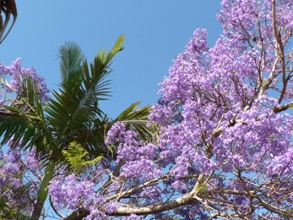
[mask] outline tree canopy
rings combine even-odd
[[[108,81],[104,80],[109,72],[109,64],[115,54],[121,50],[122,36],[118,39],[112,50],[98,54],[89,66],[77,45],[69,43],[60,48],[62,82],[58,91],[54,91],[52,98],[48,97],[45,84],[33,70],[21,68],[18,60],[9,67],[1,66],[0,70],[3,80],[3,91],[16,93],[16,97],[3,99],[0,116],[0,132],[3,144],[9,144],[8,152],[0,154],[0,199],[1,215],[5,218],[24,218],[28,215],[37,220],[40,216],[48,217],[52,215],[43,207],[47,197],[55,216],[61,219],[127,219],[132,220],[151,219],[293,219],[293,159],[292,136],[293,117],[290,109],[293,105],[293,61],[292,48],[293,20],[293,1],[259,0],[224,0],[217,16],[223,27],[223,33],[212,48],[206,42],[207,30],[196,29],[191,40],[187,44],[183,52],[177,56],[169,70],[169,75],[161,84],[159,101],[150,108],[144,107],[137,109],[138,103],[132,104],[115,119],[110,119],[99,107],[100,101],[108,95]],[[9,74],[13,76],[11,84],[4,80]]]

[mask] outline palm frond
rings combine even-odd
[[[139,135],[141,139],[145,140],[149,140],[153,139],[155,130],[154,130],[152,126],[148,125],[151,122],[148,120],[148,116],[150,112],[151,107],[149,106],[145,106],[138,109],[138,107],[140,104],[140,102],[135,102],[125,109],[117,118],[113,120],[113,123],[117,122],[121,122],[126,123],[129,129],[136,131]]]
[[[35,135],[35,128],[34,123],[33,123],[25,116],[24,115],[1,112],[0,115],[0,136],[2,136],[1,145],[7,144],[7,143],[11,142],[11,145],[14,147],[22,143],[23,146],[30,142],[31,135]]]
[[[102,118],[104,114],[100,109],[98,104],[100,100],[106,99],[109,94],[109,89],[110,81],[105,79],[110,72],[109,67],[111,60],[117,52],[119,52],[122,48],[123,37],[119,37],[115,45],[109,53],[105,52],[100,53],[102,56],[96,56],[93,63],[89,65],[85,59],[82,65],[82,71],[79,72],[81,81],[79,85],[73,90],[62,83],[59,91],[54,91],[53,94],[54,98],[49,101],[47,108],[47,115],[46,117],[50,125],[55,131],[55,138],[58,139],[57,144],[61,148],[68,146],[70,142],[75,140],[80,136],[90,136],[93,128],[93,121],[97,118]],[[75,45],[68,45],[68,47],[62,49],[72,50],[69,46],[73,46]],[[71,54],[63,52],[66,54]]]
[[[122,45],[124,40],[124,36],[122,34],[117,40],[110,52],[104,51],[99,52],[94,58],[94,62],[90,64],[90,68],[86,63],[85,61],[84,65],[84,69],[83,80],[84,89],[87,90],[94,89],[96,93],[95,93],[98,98],[98,100],[103,100],[104,98],[103,97],[109,96],[109,90],[108,86],[110,85],[110,81],[109,80],[105,80],[106,76],[108,76],[111,71],[110,68],[111,62],[113,58],[119,51],[123,50],[123,46]]]
[[[99,59],[103,65],[109,65],[112,59],[116,54],[124,49],[123,44],[123,43],[125,39],[124,35],[120,35],[116,41],[114,45],[110,51],[101,51],[96,55],[96,59]]]
[[[109,127],[110,127],[110,119],[106,116],[108,115],[103,115],[103,117],[98,117],[93,121],[92,128],[90,132],[88,132],[86,136],[80,136],[79,138],[79,142],[82,143],[86,143],[88,144],[83,144],[84,147],[89,153],[88,157],[92,159],[100,155],[103,155],[105,160],[106,159],[113,158],[114,154],[115,154],[114,149],[113,149],[105,144],[105,137]]]
[[[82,70],[82,65],[85,59],[85,57],[80,47],[76,44],[72,42],[66,42],[65,44],[61,46],[59,50],[60,64],[60,70],[61,74],[62,82],[63,85],[72,89],[74,89],[76,84],[77,85],[79,84],[81,80]]]
[[[12,147],[18,146],[22,148],[31,148],[36,145],[38,151],[44,151],[43,147],[49,133],[47,130],[46,125],[44,120],[43,107],[40,100],[36,83],[32,79],[31,77],[27,77],[22,79],[22,91],[16,98],[11,101],[9,105],[4,105],[0,111],[0,136],[2,137],[1,144],[2,145],[10,143]]]

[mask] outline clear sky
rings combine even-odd
[[[18,57],[23,57],[23,67],[35,67],[39,74],[45,77],[50,89],[56,89],[56,85],[60,82],[58,52],[60,45],[67,41],[74,41],[80,45],[90,62],[99,49],[110,49],[119,35],[124,34],[126,38],[125,45],[125,50],[118,54],[114,60],[112,67],[113,71],[111,76],[112,82],[112,97],[102,105],[102,109],[112,117],[114,117],[131,103],[140,100],[144,106],[155,103],[158,98],[157,92],[159,88],[158,83],[162,81],[164,76],[168,76],[168,70],[173,60],[184,48],[195,29],[200,27],[208,30],[208,40],[211,47],[221,33],[221,27],[216,18],[216,13],[220,6],[220,0],[213,1],[207,0],[122,0],[89,0],[85,1],[75,0],[16,0],[18,11],[18,16],[16,24],[10,34],[0,47],[0,62],[8,65]]]

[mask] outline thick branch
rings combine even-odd
[[[293,107],[293,102],[289,102],[291,103],[288,103],[278,107],[275,107],[273,110],[274,113],[278,113],[286,110],[291,107]]]
[[[196,197],[197,192],[193,190],[193,191],[178,198],[164,203],[158,203],[154,204],[144,207],[139,208],[125,207],[120,207],[115,211],[111,213],[108,213],[108,215],[113,216],[121,216],[130,215],[134,213],[138,215],[140,215],[153,214],[172,209],[181,206],[188,204],[195,200],[202,202],[202,199],[197,196]],[[89,210],[88,210],[84,208],[81,208],[73,212],[67,217],[62,220],[80,220],[90,214]]]
[[[156,203],[148,206],[139,208],[125,207],[120,207],[112,213],[108,214],[116,216],[129,215],[133,213],[134,213],[138,215],[142,215],[153,214],[173,209],[187,204],[190,203],[195,200],[202,202],[203,202],[202,199],[197,196],[197,194],[199,191],[200,187],[204,180],[204,174],[200,174],[196,183],[192,191],[180,197],[167,202],[160,203]]]
[[[142,215],[153,214],[173,209],[190,203],[195,200],[196,200],[203,203],[203,200],[199,197],[197,195],[198,191],[199,193],[200,186],[203,182],[204,178],[204,174],[200,174],[193,190],[190,192],[180,197],[167,202],[157,203],[144,207],[137,208],[129,207],[120,207],[113,212],[111,213],[107,213],[108,215],[113,216],[119,216],[130,215],[134,213],[138,215]],[[66,218],[63,219],[65,220],[71,220],[75,219],[80,220],[88,215],[89,215],[89,211],[83,208],[84,209],[79,209],[73,212]],[[123,195],[128,194],[134,193],[139,189],[158,181],[162,179],[165,179],[169,177],[169,175],[165,175],[161,177],[153,180],[151,180],[143,184],[136,188],[127,191],[123,193]],[[109,198],[113,199],[119,195],[117,194]],[[110,199],[106,199],[107,202]]]
[[[139,208],[125,207],[120,207],[115,211],[108,215],[117,216],[130,215],[133,213],[140,215],[154,214],[157,213],[176,208],[177,207],[185,205],[195,200],[201,200],[200,198],[196,196],[196,192],[195,191],[191,191],[190,193],[183,195],[183,196],[173,200],[163,203],[158,203],[154,204],[144,207]]]
[[[62,220],[81,220],[85,217],[90,214],[89,210],[88,210],[84,208],[79,208],[79,209],[73,212],[67,217]]]

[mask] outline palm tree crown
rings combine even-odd
[[[120,36],[113,47],[109,52],[103,51],[96,55],[93,62],[89,64],[78,45],[74,43],[65,43],[60,49],[60,62],[61,82],[58,90],[52,92],[52,96],[46,103],[42,100],[37,82],[30,76],[21,78],[22,89],[13,100],[1,107],[0,112],[0,135],[2,138],[1,145],[7,144],[10,140],[12,146],[20,146],[21,149],[29,150],[35,148],[41,159],[45,169],[45,173],[42,181],[33,213],[32,218],[37,220],[40,214],[45,200],[47,196],[47,187],[54,174],[55,168],[57,164],[62,165],[67,161],[64,155],[64,150],[68,149],[73,142],[76,143],[84,149],[87,160],[93,160],[98,157],[102,156],[104,160],[111,160],[115,155],[115,148],[105,145],[105,135],[113,123],[121,121],[137,131],[144,138],[151,138],[152,134],[150,130],[146,125],[148,121],[148,114],[151,107],[144,107],[137,109],[139,102],[135,102],[122,112],[117,118],[112,120],[101,110],[99,105],[101,100],[106,100],[110,94],[109,86],[110,82],[107,77],[111,71],[110,66],[112,59],[117,53],[123,49],[122,45],[124,37]]]

